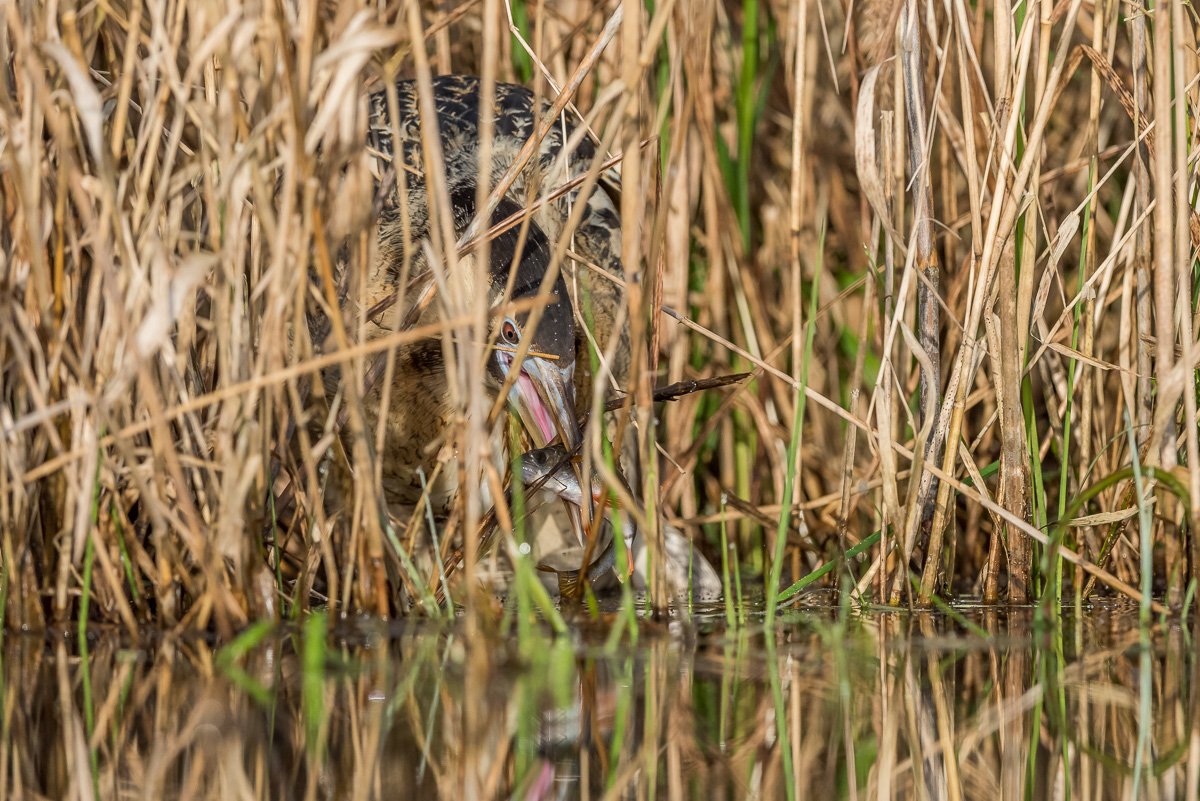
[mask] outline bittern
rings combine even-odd
[[[590,392],[592,371],[584,318],[601,353],[613,337],[620,337],[610,369],[622,381],[628,362],[628,331],[615,323],[622,300],[621,230],[612,199],[601,187],[584,196],[576,185],[539,205],[528,224],[508,229],[491,240],[488,270],[478,270],[467,257],[457,261],[468,282],[472,275],[487,274],[486,298],[494,313],[493,350],[488,356],[485,392],[494,399],[513,366],[515,351],[528,339],[528,351],[506,397],[536,447],[560,437],[573,446],[579,437],[575,399],[578,392]],[[457,494],[459,477],[456,469],[442,469],[430,484],[453,413],[445,365],[447,340],[439,336],[401,347],[396,355],[387,409],[380,410],[384,387],[374,386],[364,398],[369,422],[375,424],[380,413],[386,414],[381,485],[388,505],[413,506],[426,495],[436,515],[447,515]],[[379,223],[379,257],[367,278],[366,295],[372,302],[401,290],[400,279],[429,271],[430,210],[418,85],[415,81],[398,82],[391,110],[387,90],[370,96],[370,146],[384,191]],[[432,80],[432,98],[456,240],[466,233],[479,213],[481,86],[478,77],[440,76]],[[552,192],[589,171],[596,152],[594,144],[567,120],[554,125],[485,223],[476,226],[481,232],[535,204],[537,191]],[[550,106],[522,86],[495,84],[487,186],[494,187],[509,170]],[[539,320],[530,326],[532,311],[518,303],[538,295],[555,246],[568,235],[573,258],[564,260]],[[368,322],[370,339],[390,333],[401,314],[385,312]],[[419,324],[437,320],[440,304],[431,302],[418,318]],[[565,230],[569,211],[582,202],[580,223],[570,231]],[[576,262],[597,266],[611,278],[578,266]]]

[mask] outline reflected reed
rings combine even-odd
[[[1035,626],[1033,610],[969,610],[960,623],[941,616],[887,613],[841,622],[824,610],[792,614],[770,639],[760,627],[728,632],[713,619],[639,627],[637,648],[606,644],[604,628],[581,625],[573,638],[545,639],[532,648],[451,628],[365,624],[328,631],[321,615],[292,630],[252,629],[230,645],[167,637],[148,647],[126,648],[116,635],[95,634],[81,653],[73,639],[8,636],[3,649],[4,707],[0,762],[0,796],[8,798],[355,799],[394,798],[930,798],[1195,798],[1200,768],[1200,702],[1195,633],[1172,627],[1142,636],[1129,609],[1110,608],[1055,626]]]

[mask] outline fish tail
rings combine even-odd
[[[560,596],[567,599],[577,599],[582,597],[584,592],[582,574],[579,570],[560,570],[544,565],[538,565],[537,569],[542,572],[555,574],[557,576]]]
[[[561,598],[573,600],[582,598],[584,590],[581,571],[563,571],[558,573],[559,590]]]

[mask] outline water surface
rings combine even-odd
[[[653,799],[833,798],[1038,799],[1197,798],[1200,775],[1200,675],[1193,631],[1167,623],[1142,631],[1130,607],[1101,605],[1052,623],[1037,620],[1033,610],[959,606],[954,615],[881,612],[852,614],[821,608],[789,613],[768,636],[756,614],[730,629],[721,609],[665,622],[637,621],[635,642],[620,614],[572,621],[567,636],[539,627],[505,630],[497,619],[439,625],[353,621],[330,624],[322,617],[270,631],[256,629],[230,645],[159,634],[136,644],[116,632],[91,632],[83,651],[73,630],[51,636],[7,635],[3,647],[4,708],[0,744],[0,798],[365,799]]]

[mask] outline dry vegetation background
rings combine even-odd
[[[752,369],[752,382],[634,414],[658,448],[658,510],[718,560],[722,519],[742,572],[767,574],[783,531],[782,578],[799,576],[878,531],[885,533],[842,573],[865,597],[896,602],[958,592],[1015,599],[1083,590],[1089,575],[1133,598],[1149,590],[1178,605],[1200,572],[1195,536],[1200,510],[1196,406],[1200,69],[1197,9],[1188,3],[1028,2],[622,2],[93,2],[8,1],[0,9],[0,517],[6,625],[36,627],[73,617],[224,629],[319,602],[313,581],[342,609],[395,613],[405,575],[398,550],[363,489],[350,509],[326,510],[320,464],[334,439],[301,440],[282,471],[297,477],[299,515],[273,526],[272,476],[315,369],[347,361],[360,376],[370,355],[362,347],[314,355],[303,322],[328,289],[311,279],[342,254],[353,268],[372,258],[374,194],[365,163],[366,92],[422,71],[494,74],[555,97],[553,86],[575,85],[574,104],[620,162],[623,224],[644,258],[629,269],[638,367],[631,388]],[[281,566],[281,542],[296,560]]]

